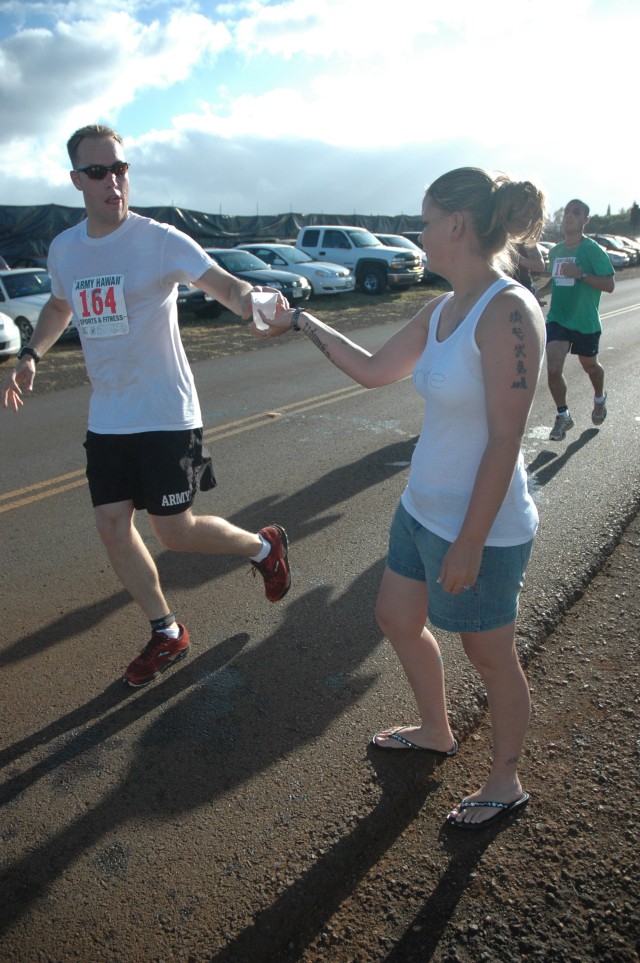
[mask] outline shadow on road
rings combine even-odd
[[[311,485],[284,498],[277,495],[268,496],[228,518],[236,525],[254,531],[277,520],[285,525],[295,552],[302,539],[328,527],[340,519],[341,513],[326,514],[331,510],[371,487],[406,469],[415,445],[415,438],[403,440],[371,453],[359,460],[323,475]],[[123,589],[105,599],[79,607],[5,647],[0,653],[0,668],[34,656],[99,625],[104,619],[131,603],[130,594]],[[156,560],[164,590],[168,593],[205,586],[236,568],[247,567],[246,559],[231,558],[227,556],[193,555],[164,551],[157,556]],[[201,515],[208,510],[204,495],[195,504]]]
[[[315,862],[313,866],[282,893],[268,908],[257,915],[253,924],[242,931],[211,959],[212,963],[296,963],[300,953],[320,932],[325,923],[352,892],[362,877],[381,859],[417,816],[431,793],[438,787],[437,770],[443,761],[421,757],[408,758],[405,753],[384,755],[370,746],[369,755],[381,792],[380,799],[373,810],[359,821],[352,831]],[[332,951],[327,947],[327,961]]]
[[[70,865],[102,840],[133,820],[146,820],[149,836],[162,833],[165,822],[220,799],[306,745],[312,744],[371,687],[375,677],[362,672],[362,664],[383,639],[372,612],[384,565],[380,558],[337,594],[334,586],[322,585],[288,599],[274,633],[252,646],[244,633],[225,640],[174,671],[157,686],[133,694],[119,681],[99,696],[1,752],[0,761],[6,765],[28,752],[49,747],[48,753],[28,769],[11,775],[0,788],[0,802],[7,805],[45,776],[53,793],[71,792],[84,780],[97,780],[98,789],[87,787],[92,796],[98,794],[106,753],[123,754],[133,723],[151,716],[151,721],[135,744],[126,750],[131,762],[125,777],[91,809],[7,867],[0,882],[0,919],[5,927],[20,917]],[[284,519],[295,543],[337,518],[323,513],[399,471],[409,459],[413,442],[404,440],[325,476],[306,490],[278,502],[278,517]],[[403,817],[389,815],[403,790],[397,783],[371,815],[339,845],[340,858],[354,860],[361,849],[373,854],[372,839],[379,839],[378,848],[397,835],[423,802],[429,784],[420,785],[413,808],[402,801]],[[174,587],[201,585],[218,576],[215,564],[194,568],[191,557],[164,554],[161,559]],[[85,631],[88,607],[58,620],[58,639],[78,630],[79,618]],[[36,635],[12,646],[10,661],[33,649]],[[264,507],[260,502],[235,520],[243,525]],[[49,630],[38,633],[43,646],[52,642]],[[106,602],[93,610],[96,620],[109,607]],[[344,643],[340,626],[348,627],[348,644]],[[109,602],[120,606],[123,592]],[[354,620],[355,611],[369,614]],[[304,897],[314,902],[309,888]]]
[[[556,476],[565,466],[570,459],[583,447],[596,437],[599,433],[599,429],[593,428],[586,430],[560,454],[551,450],[544,450],[538,453],[535,458],[526,468],[530,486],[535,489],[544,486]]]
[[[441,833],[441,843],[450,856],[449,864],[422,909],[405,929],[404,935],[386,958],[385,963],[428,963],[438,950],[442,952],[441,941],[455,914],[458,903],[462,900],[485,853],[504,831],[508,829],[515,816],[477,835],[444,828]]]
[[[82,754],[95,751],[140,719],[169,701],[179,696],[207,675],[218,671],[235,657],[249,640],[248,634],[240,634],[218,644],[195,659],[185,663],[182,671],[170,673],[160,684],[135,694],[132,689],[119,680],[93,700],[81,706],[30,736],[0,751],[0,768],[4,768],[17,759],[39,747],[52,743],[56,744],[52,752],[39,763],[11,777],[0,786],[0,805],[6,805],[39,779],[65,766],[72,767],[74,760]]]
[[[245,646],[246,636],[237,636],[211,649],[190,664],[174,671],[161,685],[134,695],[124,704],[117,704],[112,712],[79,733],[75,727],[69,740],[53,747],[52,754],[30,770],[11,778],[0,790],[0,797],[6,804],[45,774],[56,793],[77,791],[82,779],[101,777],[106,752],[121,751],[126,736],[116,739],[132,723],[156,709],[162,710],[129,752],[133,759],[126,775],[96,806],[45,843],[9,866],[2,876],[0,918],[5,926],[20,917],[60,874],[90,848],[132,820],[146,819],[149,835],[162,834],[164,823],[192,810],[212,804],[310,742],[315,742],[338,715],[348,712],[374,680],[357,669],[383,637],[374,624],[363,623],[355,635],[351,624],[349,645],[335,645],[336,629],[365,597],[371,610],[382,572],[382,560],[358,577],[335,602],[328,598],[329,589],[323,586],[297,598],[285,608],[283,622],[256,647]],[[85,709],[85,715],[95,715],[105,704],[95,699]],[[80,722],[80,711],[65,718],[66,725]],[[33,740],[42,743],[45,731]]]

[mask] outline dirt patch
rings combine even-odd
[[[637,857],[640,838],[637,802],[640,787],[637,715],[640,693],[638,678],[640,600],[637,575],[640,560],[640,518],[636,518],[581,600],[568,613],[527,668],[534,709],[520,774],[532,798],[527,811],[479,834],[444,829],[435,840],[425,812],[420,812],[369,872],[303,952],[283,953],[279,962],[330,963],[529,963],[533,961],[560,963],[633,963],[640,952],[640,923]],[[442,766],[439,788],[429,798],[428,807],[445,813],[462,780],[470,787],[483,782],[485,762],[492,752],[487,719],[458,754],[456,764]],[[421,778],[416,766],[414,795],[419,794]]]

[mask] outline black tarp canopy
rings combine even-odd
[[[172,207],[131,207],[132,211],[173,226],[190,236],[204,247],[232,247],[238,244],[261,240],[294,240],[301,227],[316,224],[347,224],[366,228],[376,233],[398,233],[421,230],[420,216],[350,215],[303,214],[293,213],[275,215],[235,216],[210,214]],[[46,259],[49,246],[55,236],[85,218],[85,209],[51,204],[36,206],[0,206],[0,254],[10,266],[30,260],[39,261]]]

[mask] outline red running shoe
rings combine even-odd
[[[268,600],[274,602],[281,600],[288,592],[291,582],[291,574],[287,557],[288,553],[288,539],[284,528],[278,525],[274,525],[264,528],[259,532],[271,545],[271,550],[268,556],[260,563],[252,562],[254,569],[254,575],[258,572],[262,575],[265,585],[265,593]]]
[[[185,625],[179,624],[180,633],[177,638],[171,638],[162,632],[153,632],[151,638],[140,655],[131,662],[124,673],[124,681],[133,687],[141,687],[150,683],[160,676],[162,672],[186,656],[190,643],[190,638]]]

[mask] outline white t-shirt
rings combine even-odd
[[[130,212],[121,226],[103,238],[88,237],[86,220],[57,236],[51,244],[48,261],[54,296],[66,300],[73,309],[93,390],[89,408],[89,430],[98,433],[128,434],[146,431],[188,429],[202,427],[201,412],[192,374],[181,342],[177,310],[177,283],[198,280],[213,264],[198,243],[176,229]]]
[[[413,455],[407,487],[402,496],[402,502],[407,511],[427,529],[451,543],[457,538],[467,511],[479,465],[488,441],[488,430],[481,354],[475,339],[477,323],[490,299],[506,286],[516,283],[500,278],[480,298],[457,329],[441,343],[436,338],[442,306],[451,295],[445,296],[433,313],[430,321],[427,343],[413,373],[413,384],[426,401],[425,415],[418,443]],[[538,527],[538,511],[528,491],[523,456],[520,452],[508,491],[491,528],[485,544],[489,546],[515,546],[530,541]],[[533,297],[524,288],[518,286],[523,297]]]

